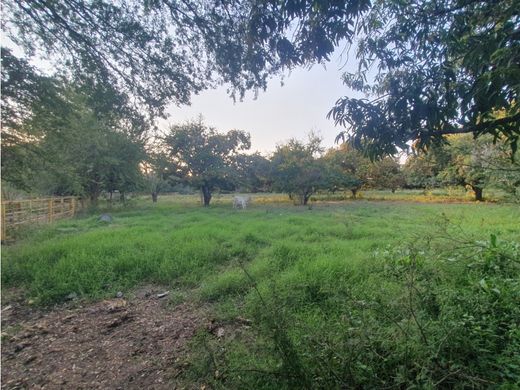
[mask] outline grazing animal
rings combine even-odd
[[[246,209],[251,200],[251,197],[249,196],[234,196],[233,201],[233,208],[239,209],[237,208]]]

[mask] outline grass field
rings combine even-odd
[[[3,288],[19,287],[34,304],[47,305],[62,302],[72,292],[85,299],[101,299],[146,283],[170,286],[172,305],[186,300],[209,307],[222,322],[246,317],[252,326],[238,328],[223,340],[215,340],[203,332],[193,340],[189,372],[185,374],[186,383],[205,383],[215,388],[255,388],[436,387],[513,388],[520,383],[520,255],[520,210],[518,205],[484,204],[432,204],[400,201],[392,202],[349,201],[341,203],[314,202],[311,208],[271,202],[259,197],[249,210],[232,210],[227,196],[216,200],[215,205],[203,210],[192,196],[161,197],[155,206],[148,200],[136,200],[130,207],[113,210],[113,223],[98,222],[98,213],[27,232],[16,244],[3,248],[2,275]]]

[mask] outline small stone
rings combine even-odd
[[[24,344],[16,344],[14,348],[14,352],[19,352],[25,348],[27,346]]]
[[[219,327],[216,332],[216,336],[219,338],[222,338],[224,336],[225,332],[224,328],[223,327]]]
[[[107,214],[103,214],[99,217],[99,221],[101,222],[105,222],[109,223],[113,221],[113,217],[111,215]]]
[[[73,300],[77,299],[78,296],[77,293],[73,292],[69,294],[66,297],[67,300]]]
[[[158,299],[165,297],[169,294],[169,291],[168,291],[161,293],[157,294],[157,298],[160,298]]]
[[[118,291],[116,295],[117,298],[122,298],[123,297],[123,293],[120,291]]]
[[[36,357],[38,356],[32,355],[34,356],[31,356],[25,360],[24,364],[27,365],[31,363],[38,358]]]

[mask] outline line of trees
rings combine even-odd
[[[446,186],[462,186],[473,191],[476,200],[483,200],[485,188],[497,188],[506,192],[516,199],[520,198],[520,163],[507,146],[490,136],[483,136],[476,139],[468,134],[448,135],[443,143],[432,147],[426,151],[421,151],[409,157],[402,169],[405,177],[407,186],[411,188],[432,188]]]
[[[34,100],[31,113],[2,143],[2,165],[3,181],[17,188],[40,194],[67,195],[79,195],[96,202],[102,193],[111,198],[114,191],[124,198],[125,193],[134,191],[150,193],[153,202],[157,201],[159,193],[183,186],[200,191],[202,205],[208,206],[215,191],[284,192],[297,204],[305,205],[316,191],[349,192],[354,199],[362,188],[395,190],[399,188],[430,188],[459,185],[472,190],[476,200],[483,200],[484,189],[490,187],[501,188],[516,197],[520,196],[520,164],[512,158],[510,149],[504,144],[494,142],[492,136],[475,139],[468,135],[453,135],[446,137],[444,143],[437,144],[426,151],[420,151],[408,157],[405,164],[401,165],[397,156],[390,156],[374,161],[347,143],[325,150],[319,137],[311,133],[306,142],[295,139],[279,144],[269,158],[257,153],[247,153],[251,145],[249,133],[235,129],[223,134],[205,124],[202,118],[171,126],[165,134],[152,140],[141,136],[113,113],[101,111],[94,106],[83,91],[66,84],[57,85],[54,97]]]
[[[354,199],[361,188],[389,189],[394,191],[398,188],[429,188],[460,185],[473,190],[476,200],[483,200],[485,188],[498,187],[519,198],[520,170],[518,160],[513,160],[512,150],[506,143],[489,135],[475,138],[468,134],[449,135],[426,149],[419,149],[401,166],[397,157],[389,156],[373,161],[349,143],[327,150],[322,149],[320,137],[311,134],[306,142],[294,139],[278,146],[269,158],[256,153],[247,153],[251,145],[249,133],[234,129],[223,135],[200,119],[172,126],[164,136],[150,137],[149,123],[120,110],[117,94],[109,89],[61,76],[51,77],[41,76],[27,63],[4,51],[2,73],[2,181],[12,187],[37,194],[76,195],[88,198],[95,203],[103,193],[110,197],[117,191],[123,199],[126,192],[148,191],[155,203],[160,193],[180,185],[201,191],[202,204],[208,206],[215,190],[274,191],[286,193],[298,204],[306,204],[316,191],[350,191]]]
[[[78,194],[96,201],[101,193],[125,192],[148,188],[153,198],[173,183],[200,187],[206,205],[215,189],[241,187],[257,190],[267,188],[286,192],[303,204],[319,189],[352,191],[353,197],[364,186],[395,189],[402,186],[424,188],[445,185],[462,185],[473,189],[476,199],[483,199],[485,187],[496,186],[518,196],[518,165],[510,159],[520,139],[518,2],[506,0],[488,1],[426,0],[373,2],[366,0],[325,2],[281,0],[264,2],[207,0],[202,2],[140,1],[6,1],[3,24],[7,39],[2,48],[2,178],[12,186],[39,193]],[[349,89],[364,93],[365,98],[340,97],[328,115],[342,130],[338,136],[374,159],[391,156],[414,141],[418,151],[402,169],[394,157],[386,157],[374,164],[348,145],[333,151],[322,151],[312,139],[308,143],[294,140],[278,147],[270,159],[244,153],[250,147],[247,134],[236,131],[223,135],[199,122],[199,133],[179,130],[153,142],[149,138],[158,118],[164,116],[167,104],[187,105],[192,95],[224,82],[234,98],[242,98],[247,91],[266,89],[268,78],[290,69],[328,60],[341,41],[345,42],[358,61],[354,72],[346,72],[341,79]],[[49,64],[48,70],[30,64]]]
[[[234,129],[226,134],[219,134],[213,128],[207,127],[200,119],[169,127],[169,132],[161,141],[162,159],[169,166],[170,180],[186,184],[201,191],[202,203],[208,206],[214,190],[265,192],[272,191],[286,193],[297,204],[305,205],[316,191],[350,192],[353,199],[357,197],[358,191],[364,188],[396,190],[400,188],[430,188],[448,186],[461,186],[473,191],[476,200],[483,200],[483,190],[490,187],[501,188],[516,197],[520,197],[520,164],[512,159],[511,150],[503,144],[496,144],[491,136],[476,139],[468,135],[452,135],[445,138],[444,142],[427,151],[420,151],[408,157],[405,164],[401,165],[398,156],[390,156],[374,161],[347,143],[325,150],[319,137],[311,133],[306,142],[294,139],[278,145],[273,153],[268,158],[258,154],[245,154],[250,146],[249,134]]]

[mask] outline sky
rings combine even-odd
[[[323,138],[323,146],[329,147],[335,146],[334,139],[343,128],[336,127],[333,121],[326,118],[327,114],[334,105],[338,98],[345,96],[354,97],[362,97],[359,93],[349,90],[340,79],[345,70],[353,71],[355,67],[353,60],[346,62],[345,46],[339,46],[326,64],[317,64],[309,68],[299,67],[284,75],[283,86],[281,77],[273,77],[269,82],[266,91],[260,91],[255,99],[254,92],[249,92],[243,100],[234,102],[226,91],[226,86],[204,91],[192,97],[191,106],[180,106],[170,105],[167,110],[168,118],[157,122],[161,132],[166,131],[169,124],[178,123],[197,118],[202,115],[207,125],[214,127],[220,132],[226,132],[233,129],[243,130],[251,134],[251,152],[258,151],[265,155],[274,151],[276,145],[293,138],[305,140],[309,132],[313,131]],[[54,66],[38,58],[34,64],[41,69],[49,71]],[[16,51],[20,50],[7,39],[7,44]]]
[[[191,106],[170,106],[168,110],[169,118],[159,123],[160,130],[166,130],[169,123],[178,123],[195,118],[202,114],[207,125],[215,127],[218,131],[223,132],[233,129],[243,130],[251,134],[252,151],[259,151],[264,154],[268,154],[274,150],[276,145],[284,142],[291,138],[305,139],[311,130],[322,136],[324,146],[333,147],[335,138],[342,129],[335,126],[332,120],[325,117],[338,98],[344,96],[361,97],[345,87],[340,78],[343,72],[344,58],[338,48],[327,65],[314,65],[311,69],[299,68],[295,69],[284,78],[282,87],[280,78],[271,79],[265,92],[261,91],[255,100],[252,93],[248,94],[242,102],[235,102],[227,95],[225,86],[203,92],[193,97]]]

